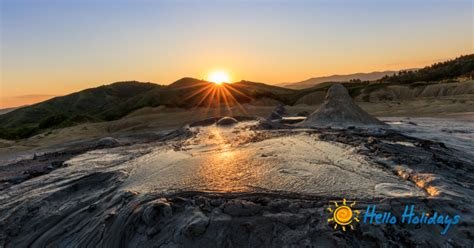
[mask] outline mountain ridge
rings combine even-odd
[[[246,81],[242,81],[231,84],[216,85],[207,81],[188,77],[184,77],[169,85],[161,85],[148,82],[128,81],[118,82],[84,90],[66,95],[53,98],[46,101],[19,108],[0,116],[0,138],[9,139],[19,139],[28,137],[47,129],[71,126],[85,122],[109,121],[118,119],[140,108],[149,106],[153,107],[161,105],[169,107],[188,108],[203,106],[211,106],[216,103],[216,99],[211,99],[215,94],[206,94],[205,90],[226,91],[230,99],[225,99],[220,96],[218,102],[224,101],[242,103],[246,103],[259,98],[266,97],[289,103],[290,99],[284,96],[294,93],[293,90],[265,84]]]
[[[148,82],[128,81],[118,82],[84,90],[67,95],[53,98],[43,102],[19,108],[7,113],[0,115],[0,138],[7,139],[22,139],[52,129],[65,127],[87,122],[95,122],[117,120],[139,108],[162,106],[176,108],[188,108],[222,106],[221,103],[230,104],[239,104],[250,103],[255,100],[267,99],[288,105],[301,104],[315,104],[320,103],[325,92],[334,83],[330,82],[323,83],[304,89],[293,89],[244,80],[230,84],[226,83],[219,85],[210,82],[189,77],[184,77],[169,85],[161,85]],[[378,81],[360,81],[342,82],[352,97],[365,101],[371,101],[371,99],[394,100],[400,95],[396,91],[421,91],[430,85],[443,84],[447,85],[453,82],[457,82],[458,78],[474,78],[474,54],[461,57],[411,72],[400,72],[396,75],[385,77]],[[447,92],[451,94],[472,94],[473,83],[468,84],[446,91],[445,87],[430,87],[431,93],[416,94],[421,96],[425,95],[440,96]],[[438,79],[443,81],[416,81],[420,79]],[[404,88],[395,87],[402,84]],[[377,96],[373,97],[376,92]]]
[[[364,72],[348,74],[336,74],[328,76],[314,77],[298,82],[286,83],[278,84],[284,87],[295,89],[302,89],[316,86],[316,85],[327,82],[343,82],[356,79],[364,81],[370,81],[377,80],[387,75],[393,75],[399,71],[386,70],[388,71],[377,71],[365,73]],[[408,70],[413,70],[412,68]]]

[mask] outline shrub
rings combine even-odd
[[[56,126],[60,124],[68,118],[66,116],[62,114],[57,114],[59,115],[55,115],[49,116],[40,121],[39,125],[39,129],[44,129]]]

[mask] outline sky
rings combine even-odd
[[[363,72],[417,68],[464,54],[472,54],[474,49],[474,9],[472,0],[312,0],[161,0],[1,0],[1,22],[1,63],[0,108],[24,105],[65,94],[118,81],[134,80],[162,84],[169,84],[185,76],[206,79],[208,74],[216,70],[227,71],[233,81],[247,80],[272,84],[301,81],[312,77]]]

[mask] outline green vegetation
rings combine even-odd
[[[38,126],[39,129],[44,129],[53,127],[57,126],[68,119],[64,114],[60,114],[56,115],[52,115],[47,117],[40,121],[39,125]]]
[[[22,139],[51,129],[71,126],[86,122],[110,121],[118,119],[137,109],[148,106],[162,106],[188,108],[208,105],[209,101],[202,101],[203,94],[191,94],[212,85],[212,83],[191,78],[183,78],[168,86],[164,86],[150,83],[133,82],[120,82],[85,90],[65,96],[54,98],[44,102],[18,109],[0,116],[0,138],[7,139]],[[296,91],[288,89],[257,83],[243,81],[232,85],[232,90],[228,86],[224,85],[236,101],[243,103],[264,97],[275,99],[286,102],[289,95]]]
[[[424,82],[439,81],[453,79],[460,77],[474,78],[474,54],[469,55],[461,56],[455,59],[440,63],[437,63],[427,67],[418,70],[410,71],[401,71],[397,74],[392,76],[387,76],[383,77],[380,81],[385,82],[395,82],[404,84],[408,84],[418,82]]]
[[[133,111],[148,106],[160,106],[187,108],[216,104],[216,97],[202,100],[206,89],[212,89],[213,83],[191,78],[183,78],[168,86],[133,81],[127,82],[120,82],[85,90],[65,96],[54,98],[44,102],[18,109],[0,116],[0,138],[7,139],[22,139],[51,129],[71,126],[86,122],[109,121],[119,119]],[[326,82],[307,89],[295,90],[253,82],[243,81],[229,85],[221,85],[231,94],[226,98],[233,99],[242,104],[256,99],[267,98],[274,99],[289,105],[295,104],[302,97],[313,92],[326,91],[333,83],[342,83],[348,90],[351,96],[355,97],[375,91],[391,85],[408,85],[414,88],[441,82],[448,83],[460,77],[474,77],[474,55],[467,55],[445,62],[436,64],[416,71],[404,72],[391,76],[387,76],[377,81],[370,81],[352,80],[348,82]],[[363,99],[368,100],[366,94]]]
[[[44,130],[69,126],[84,122],[109,120],[119,118],[141,106],[136,106],[137,102],[131,100],[140,95],[153,89],[163,87],[159,85],[149,83],[129,82],[119,82],[109,85],[85,90],[62,97],[57,97],[41,103],[17,109],[13,111],[0,116],[0,138],[9,139],[19,139],[29,137]]]

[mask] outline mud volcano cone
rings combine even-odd
[[[354,103],[347,90],[342,84],[335,84],[330,87],[326,95],[324,103],[315,111],[309,115],[305,121],[300,124],[301,126],[312,127],[337,127],[360,126],[385,125],[385,124],[367,113]]]

